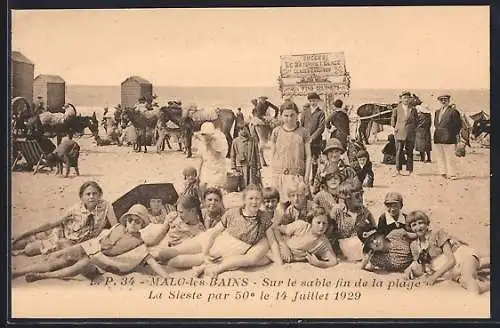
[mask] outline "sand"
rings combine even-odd
[[[119,283],[115,286],[90,286],[89,281],[80,276],[65,281],[49,280],[27,284],[22,277],[12,281],[12,316],[17,317],[169,317],[251,317],[260,318],[271,317],[284,318],[339,317],[343,318],[410,317],[489,317],[489,293],[476,297],[468,296],[460,286],[448,281],[441,282],[432,287],[415,287],[411,289],[406,285],[388,290],[389,284],[402,284],[399,274],[377,274],[359,270],[353,263],[342,263],[332,269],[318,269],[301,263],[221,274],[221,278],[246,277],[249,285],[236,287],[176,286],[151,288],[147,285],[150,279],[147,275],[136,273],[126,276],[135,278],[134,286],[120,286],[122,277],[105,275]],[[178,191],[182,185],[181,169],[188,164],[199,166],[199,158],[185,159],[182,153],[172,150],[156,155],[154,146],[149,148],[149,153],[132,153],[131,148],[113,146],[97,147],[87,135],[77,139],[81,146],[80,167],[81,177],[61,178],[45,171],[35,175],[30,172],[12,172],[12,229],[14,236],[45,222],[56,220],[61,211],[78,201],[78,189],[85,180],[95,180],[104,188],[104,199],[111,202],[140,183],[173,182]],[[441,227],[469,243],[482,254],[489,255],[490,228],[489,150],[477,146],[468,149],[465,158],[457,158],[457,170],[461,178],[455,181],[445,180],[437,174],[437,165],[434,158],[432,163],[415,162],[414,177],[392,177],[392,167],[380,164],[382,141],[367,147],[375,167],[375,188],[365,189],[365,204],[377,218],[383,211],[383,197],[389,191],[400,191],[404,197],[404,212],[420,208],[430,214],[433,228]],[[317,279],[335,283],[340,279],[351,282],[349,287],[287,287],[288,280],[306,281]],[[296,291],[326,293],[322,299],[291,302]],[[182,300],[169,298],[169,292],[184,292],[201,293],[201,299]],[[241,194],[233,193],[225,196],[226,207],[241,204]],[[20,266],[37,260],[19,256],[13,258],[12,266]],[[270,287],[265,285],[264,278],[283,281],[280,286]],[[265,182],[270,180],[269,168],[264,168],[263,173]],[[187,272],[172,272],[172,277],[185,277]],[[382,287],[372,287],[374,279],[381,282]],[[341,298],[356,298],[357,292],[361,293],[359,300],[349,300]],[[368,285],[354,286],[360,279]],[[318,293],[310,297],[322,298]],[[288,294],[282,299],[284,290]],[[243,299],[246,290],[248,298]],[[214,293],[209,301],[209,293]],[[334,294],[345,292],[352,294]]]

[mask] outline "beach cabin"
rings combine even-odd
[[[153,86],[151,82],[141,77],[137,76],[131,76],[121,83],[121,104],[123,108],[132,108],[138,101],[139,97],[146,97],[146,99],[151,99],[153,90]]]
[[[11,55],[11,98],[22,97],[26,98],[30,103],[33,98],[33,88],[34,68],[34,64],[26,57],[21,53],[17,51],[13,51]]]
[[[33,100],[35,103],[37,96],[42,96],[45,103],[47,107],[50,112],[57,112],[62,111],[62,108],[65,103],[65,82],[60,76],[54,75],[38,75],[33,82]]]

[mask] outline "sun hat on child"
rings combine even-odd
[[[336,138],[332,138],[328,140],[324,149],[323,152],[325,154],[329,151],[336,149],[340,150],[342,153],[346,151],[342,145],[341,141]]]
[[[206,122],[201,125],[200,134],[213,134],[215,131],[215,126],[210,122]]]
[[[149,218],[149,214],[147,209],[144,205],[140,204],[136,204],[132,206],[131,206],[127,212],[121,216],[119,221],[121,225],[126,225],[128,218],[132,216],[136,216],[138,217],[143,221],[142,228],[146,227],[150,222]]]

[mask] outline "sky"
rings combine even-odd
[[[352,78],[351,88],[465,89],[489,89],[489,10],[488,6],[434,7],[356,7],[180,9],[64,10],[46,10],[12,11],[12,50],[20,51],[35,64],[35,74],[58,74],[69,84],[102,85],[118,85],[131,75],[140,75],[156,85],[169,86],[277,86],[281,55],[344,51],[347,68]]]

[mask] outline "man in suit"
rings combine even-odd
[[[323,149],[322,139],[322,135],[325,129],[325,114],[323,110],[319,107],[319,102],[322,102],[320,97],[317,93],[313,92],[308,94],[307,98],[311,108],[311,113],[306,124],[305,128],[308,133],[310,137],[310,142],[312,161],[312,177],[315,177],[318,169],[318,161]]]
[[[454,104],[451,104],[450,99],[450,95],[442,95],[437,98],[442,105],[440,109],[435,112],[434,125],[435,126],[434,139],[436,157],[440,173],[445,178],[456,180],[456,175],[454,166],[455,148],[458,141],[458,137],[461,127],[461,118],[459,113]]]
[[[396,171],[393,176],[401,175],[402,166],[401,157],[403,151],[406,155],[406,169],[411,177],[413,170],[413,153],[416,135],[416,129],[418,118],[417,110],[411,102],[411,93],[407,91],[403,91],[400,96],[401,101],[393,111],[391,120],[391,124],[394,129],[394,133],[396,142]]]

